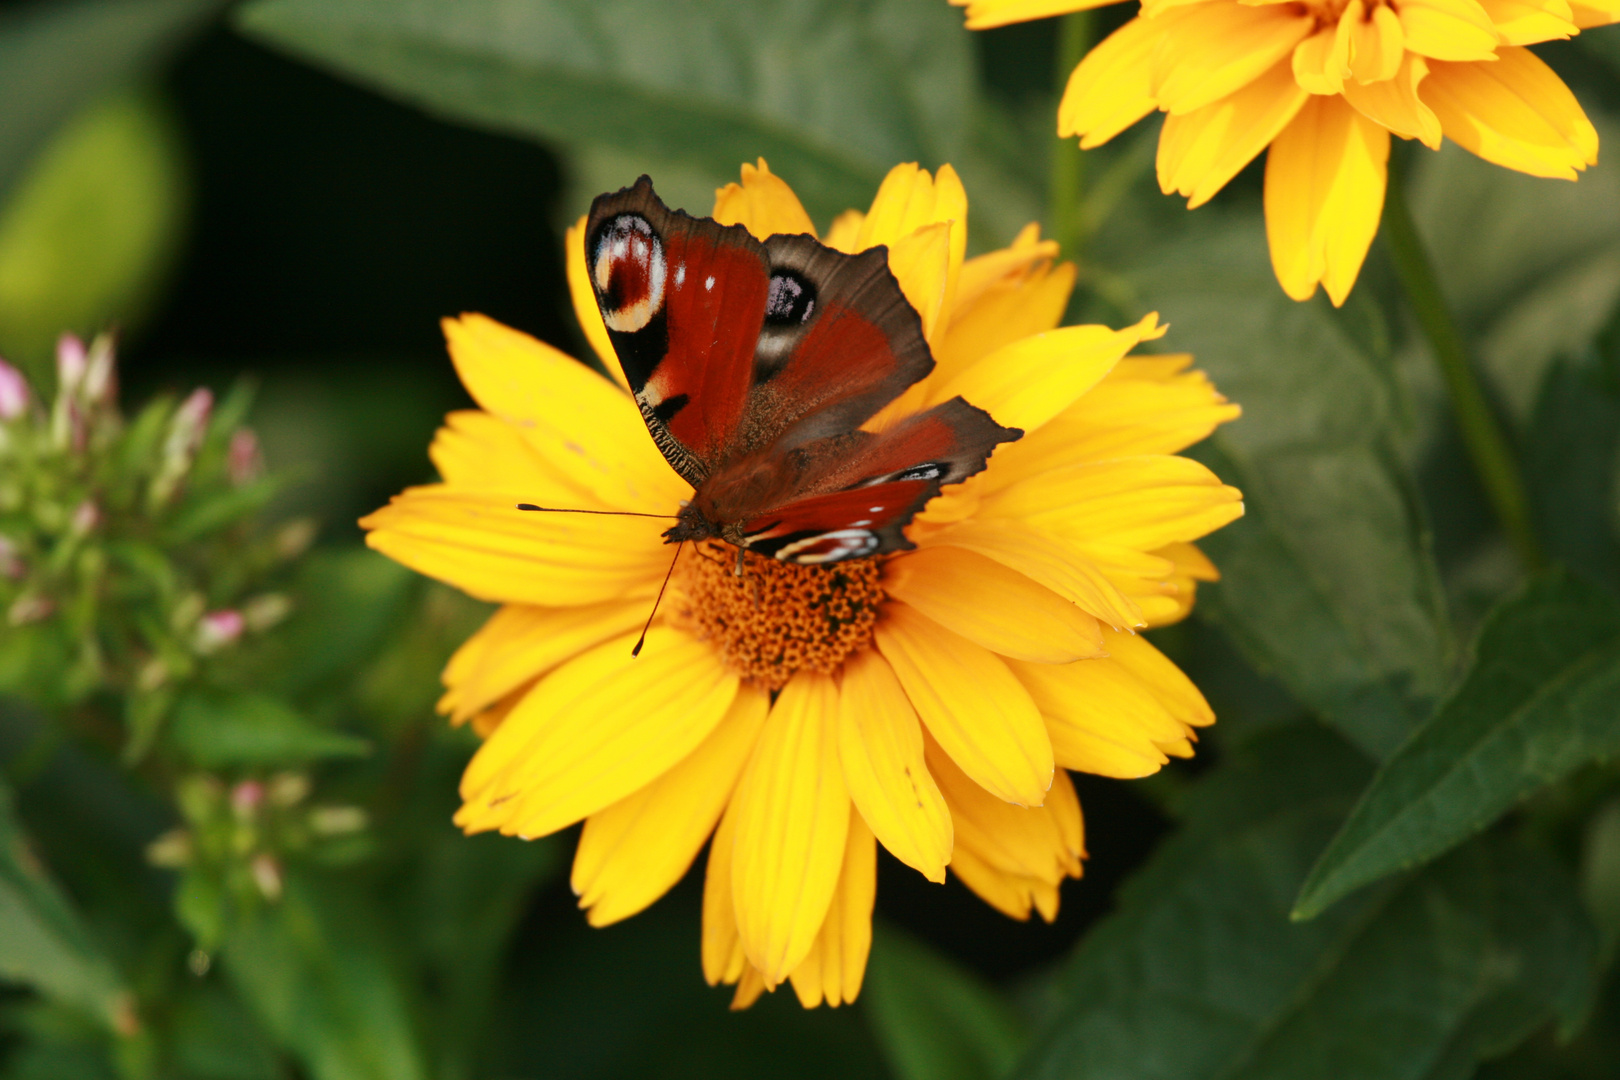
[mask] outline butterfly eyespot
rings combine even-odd
[[[765,316],[766,323],[773,325],[797,325],[807,322],[815,312],[816,302],[816,292],[813,284],[800,275],[784,271],[776,271],[770,279]]]
[[[775,559],[811,565],[861,557],[876,551],[880,544],[878,536],[869,530],[858,528],[847,528],[810,536],[785,545],[775,552]]]
[[[661,311],[665,302],[666,260],[662,243],[647,220],[636,214],[620,214],[599,230],[592,265],[592,274],[604,320],[610,330],[633,333],[647,326]]]

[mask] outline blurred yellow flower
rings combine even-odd
[[[1438,149],[1443,135],[1490,162],[1533,175],[1569,179],[1598,160],[1598,135],[1571,92],[1550,68],[1525,47],[1620,20],[1620,0],[1143,0],[1139,14],[1092,49],[1072,74],[1059,108],[1059,135],[1079,137],[1082,149],[1100,145],[1156,109],[1167,113],[1158,146],[1157,169],[1161,189],[1189,197],[1189,209],[1205,203],[1266,147],[1265,210],[1272,263],[1283,289],[1297,301],[1311,298],[1320,282],[1335,305],[1343,304],[1355,281],[1381,218],[1390,133]],[[976,29],[1103,6],[1118,0],[950,0],[967,8],[967,26]]]
[[[1125,357],[1134,346],[1163,332],[1152,315],[1129,329],[1058,327],[1075,275],[1031,225],[1008,248],[965,259],[967,196],[948,165],[934,177],[912,165],[892,170],[868,212],[841,215],[824,240],[850,252],[883,243],[905,294],[921,312],[938,366],[873,425],[959,394],[1028,434],[996,451],[987,469],[932,501],[909,529],[916,551],[813,568],[750,555],[741,579],[722,545],[683,554],[639,660],[629,654],[668,564],[660,520],[518,514],[514,502],[673,515],[690,491],[655,449],[621,377],[586,277],[581,222],[568,235],[568,267],[580,324],[619,385],[535,339],[476,314],[444,322],[455,367],[482,410],[451,413],[429,452],[444,482],[408,490],[364,521],[372,548],[501,607],[448,663],[441,710],[486,738],[464,774],[458,824],[534,838],[585,820],[571,880],[591,923],[603,926],[645,909],[682,877],[709,838],[701,959],[709,982],[736,984],[736,1007],[789,980],[805,1006],[855,1000],[869,951],[877,843],[936,883],[950,870],[988,902],[1015,918],[1055,917],[1062,879],[1080,874],[1084,850],[1080,808],[1066,769],[1137,778],[1192,750],[1194,728],[1214,719],[1198,690],[1135,629],[1181,619],[1214,569],[1191,542],[1242,514],[1239,493],[1178,452],[1238,413],[1183,356]],[[718,193],[714,216],[759,234],[813,231],[796,195],[761,162]]]

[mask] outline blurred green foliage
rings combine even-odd
[[[1193,215],[1155,189],[1151,127],[1084,156],[1081,280],[1070,318],[1118,323],[1156,309],[1245,416],[1194,451],[1245,494],[1249,513],[1205,545],[1223,571],[1190,622],[1155,637],[1206,689],[1221,715],[1195,762],[1135,785],[1087,781],[1088,877],[1067,887],[1059,940],[963,907],[960,886],[926,890],[885,871],[864,997],[852,1009],[806,1013],[782,993],[737,1016],[697,976],[698,892],[690,880],[645,915],[602,932],[586,928],[565,882],[568,839],[463,838],[448,822],[472,737],[433,716],[440,667],[485,609],[363,550],[345,515],[428,470],[423,450],[435,413],[457,405],[441,354],[410,351],[455,304],[474,304],[567,345],[558,235],[524,234],[543,270],[508,260],[492,271],[551,290],[513,318],[507,293],[376,299],[403,265],[418,278],[466,248],[391,248],[401,235],[458,232],[420,209],[459,199],[486,213],[569,223],[592,195],[649,171],[672,200],[700,212],[740,163],[764,155],[822,222],[870,194],[896,161],[952,162],[967,180],[975,246],[999,245],[1045,208],[1057,64],[1051,23],[971,36],[938,0],[719,0],[676,6],[633,0],[250,0],[216,24],[176,101],[163,66],[222,5],[197,0],[73,0],[22,5],[0,16],[0,352],[28,372],[27,406],[0,424],[0,1078],[225,1080],[756,1075],[961,1080],[1024,1077],[1600,1078],[1620,1072],[1620,785],[1615,646],[1620,558],[1620,175],[1597,167],[1574,185],[1515,176],[1456,151],[1398,146],[1420,232],[1519,449],[1542,542],[1559,566],[1527,579],[1491,521],[1390,268],[1377,247],[1346,307],[1287,301],[1267,265],[1256,168]],[[246,38],[452,125],[539,142],[560,162],[549,189],[510,195],[500,185],[520,159],[501,139],[439,130],[345,88],[278,67]],[[1543,49],[1611,141],[1620,104],[1619,28]],[[319,176],[315,200],[412,123],[420,142],[378,170],[377,215],[275,201],[296,178]],[[59,333],[128,329],[128,417],[118,406],[110,339],[51,371]],[[270,141],[257,96],[289,99],[293,126],[313,130],[345,108],[361,119],[307,143]],[[256,405],[243,389],[208,407],[191,390],[247,367],[266,373]],[[242,159],[254,182],[232,203],[217,189],[218,161]],[[430,167],[458,156],[494,165],[461,188]],[[221,338],[212,305],[247,320],[265,297],[263,325]],[[275,234],[298,261],[248,273]],[[278,173],[250,155],[260,143],[297,152]],[[218,92],[224,120],[200,125],[197,101]],[[306,276],[332,305],[318,310],[295,289]],[[251,94],[221,71],[252,69]]]

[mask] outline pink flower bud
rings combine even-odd
[[[0,576],[13,580],[21,580],[26,574],[26,568],[18,553],[17,545],[5,536],[0,535]]]
[[[263,803],[265,796],[265,789],[263,784],[255,780],[245,780],[234,786],[231,791],[230,798],[232,806],[239,816],[248,817]]]
[[[199,653],[206,655],[216,652],[237,641],[245,629],[246,621],[242,613],[232,608],[204,614],[197,622],[195,639],[195,647]]]
[[[102,521],[102,514],[94,501],[87,499],[79,504],[74,510],[71,520],[70,529],[76,535],[85,535],[95,529]]]
[[[55,611],[55,603],[48,597],[37,594],[25,594],[17,599],[12,605],[8,613],[8,621],[14,627],[36,622],[46,619]]]
[[[95,405],[110,406],[115,405],[117,390],[115,338],[109,333],[102,333],[93,340],[87,351],[83,390],[85,399]]]
[[[263,472],[263,460],[257,435],[252,429],[243,427],[235,431],[230,440],[227,459],[227,468],[230,481],[237,486],[242,486],[260,477]]]
[[[205,387],[199,387],[190,394],[178,408],[171,422],[170,435],[166,450],[190,455],[194,453],[200,442],[214,403],[213,393]]]
[[[84,344],[76,335],[65,333],[58,340],[57,350],[58,394],[67,394],[77,389],[85,374],[87,366],[87,354]]]
[[[28,405],[29,391],[27,382],[21,371],[0,359],[0,422],[10,421],[23,414]]]

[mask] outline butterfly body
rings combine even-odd
[[[743,229],[667,209],[644,176],[635,186],[596,199],[586,228],[587,266],[610,339],[655,445],[695,492],[664,537],[670,542],[715,538],[784,561],[817,564],[911,548],[903,529],[943,484],[959,482],[983,468],[994,446],[1020,437],[958,397],[872,433],[861,426],[934,368],[919,320],[890,272],[883,247],[848,256],[804,235],[774,235],[761,242]]]

